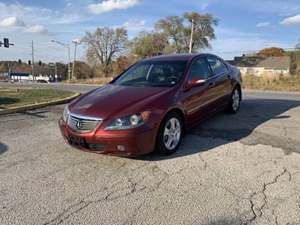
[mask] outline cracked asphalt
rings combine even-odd
[[[49,107],[22,113],[0,116],[0,224],[35,225],[72,224],[84,225],[99,224],[188,224],[215,225],[269,224],[280,225],[300,225],[300,94],[287,93],[257,92],[246,92],[240,112],[235,115],[219,114],[189,131],[178,153],[165,157],[154,154],[132,159],[86,153],[72,148],[65,144],[59,132],[57,121],[63,109],[63,105]]]

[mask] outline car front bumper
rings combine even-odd
[[[79,149],[86,151],[97,153],[114,155],[121,156],[133,157],[149,153],[153,151],[155,147],[157,129],[155,128],[151,129],[141,128],[123,131],[111,131],[99,130],[88,133],[77,133],[70,129],[62,119],[60,119],[59,124],[60,130],[66,142],[72,146]]]

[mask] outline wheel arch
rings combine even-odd
[[[233,88],[233,90],[238,89],[238,90],[240,94],[241,99],[241,101],[243,96],[242,93],[242,87],[240,83],[236,83]]]
[[[184,110],[179,107],[174,107],[170,109],[164,114],[165,115],[161,118],[163,119],[160,122],[160,126],[164,120],[168,115],[172,113],[176,113],[182,118],[183,126],[183,131],[186,132],[186,116],[184,112]]]
[[[166,119],[170,114],[175,113],[180,117],[181,117],[182,121],[182,126],[183,124],[182,130],[182,134],[181,141],[186,132],[186,118],[183,110],[179,107],[173,107],[166,111],[162,117],[159,123],[158,130],[157,135],[156,133],[155,147],[155,151],[161,152],[161,153],[165,154],[165,152],[162,152],[161,148],[158,146],[160,146],[159,137],[160,133],[161,135],[162,130],[162,126],[166,120]],[[168,152],[167,154],[169,154]]]

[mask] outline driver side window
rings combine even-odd
[[[192,63],[189,76],[189,81],[194,80],[204,80],[208,79],[211,74],[208,63],[207,62],[205,58],[199,58]]]
[[[145,80],[146,74],[147,74],[149,69],[149,65],[145,65],[147,64],[144,65],[136,66],[131,69],[133,70],[130,70],[130,76],[121,76],[118,80],[118,82],[128,82],[136,80]],[[129,71],[128,71],[123,74],[129,73]]]

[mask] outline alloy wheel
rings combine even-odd
[[[166,148],[171,151],[175,149],[178,145],[180,141],[181,137],[181,125],[180,121],[177,118],[173,117],[169,119],[165,125],[164,131],[163,134],[163,141]]]
[[[237,111],[239,107],[240,103],[240,94],[238,89],[235,89],[232,95],[232,107],[233,111]]]

